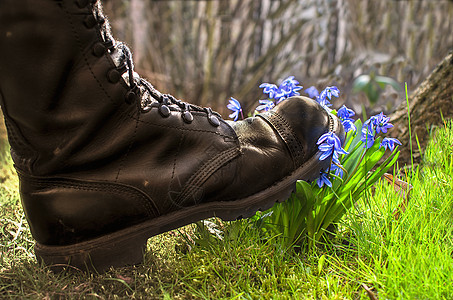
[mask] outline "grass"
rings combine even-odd
[[[77,272],[54,274],[34,261],[33,241],[20,204],[17,179],[5,145],[1,146],[0,157],[0,298],[58,299],[101,298],[191,299],[195,298],[228,299],[287,298],[332,299],[453,299],[453,133],[452,124],[447,124],[444,129],[435,133],[426,151],[424,163],[417,169],[398,176],[413,187],[405,203],[402,193],[395,190],[396,184],[381,179],[371,193],[362,198],[347,214],[339,226],[339,234],[327,245],[305,253],[283,248],[279,238],[265,239],[247,220],[225,223],[214,221],[223,233],[223,240],[207,233],[205,227],[190,226],[149,239],[144,265],[114,269],[104,274],[88,274]]]

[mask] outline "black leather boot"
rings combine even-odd
[[[0,8],[0,91],[11,151],[20,181],[20,193],[24,210],[33,235],[37,242],[35,248],[36,257],[51,266],[64,264],[101,271],[111,266],[141,263],[143,247],[149,237],[208,217],[217,216],[227,220],[251,216],[258,210],[268,209],[277,201],[284,201],[290,194],[297,179],[312,180],[318,177],[320,170],[327,167],[328,160],[320,162],[316,141],[324,132],[333,131],[343,138],[343,130],[339,121],[310,98],[296,97],[284,101],[271,111],[236,123],[227,122],[210,109],[191,105],[161,93],[134,72],[131,54],[125,45],[113,39],[99,2],[86,0],[1,0]]]

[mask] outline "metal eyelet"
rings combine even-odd
[[[148,106],[144,106],[146,107],[142,107],[141,110],[142,113],[146,113],[150,111],[151,111],[152,107]]]
[[[94,16],[90,14],[91,15],[86,16],[84,20],[84,25],[89,29],[94,28],[92,27],[96,26],[97,22],[96,18]]]
[[[135,102],[137,98],[137,94],[136,93],[132,91],[128,91],[125,96],[125,100],[127,104],[131,104]]]
[[[112,69],[107,73],[107,77],[110,82],[113,83],[117,83],[119,82],[121,78],[121,74],[115,69]]]
[[[213,114],[212,109],[208,107],[209,108],[205,108],[205,110],[207,114],[207,118],[209,123],[215,127],[216,127],[220,126],[220,122],[218,118]]]
[[[106,48],[104,44],[100,42],[97,42],[93,47],[93,54],[97,57],[102,57],[106,52]]]
[[[192,114],[188,111],[184,111],[182,115],[182,119],[185,120],[183,121],[189,124],[192,123],[192,122],[194,118]]]
[[[158,110],[162,117],[166,118],[170,116],[171,114],[170,108],[166,105],[163,104],[159,106]]]
[[[214,115],[210,115],[209,117],[208,115],[208,119],[209,123],[215,127],[216,127],[220,126],[220,122],[218,118]]]

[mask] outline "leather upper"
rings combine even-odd
[[[190,124],[183,120],[181,108],[170,106],[171,114],[165,118],[156,107],[145,113],[141,112],[139,100],[131,104],[125,100],[130,88],[124,80],[113,81],[110,72],[117,68],[108,52],[99,55],[94,49],[102,40],[98,25],[86,24],[92,14],[92,4],[80,7],[78,0],[21,0],[22,5],[13,5],[18,0],[1,0],[0,8],[0,90],[13,158],[19,173],[22,203],[34,237],[38,242],[48,245],[63,245],[82,241],[163,215],[181,208],[210,201],[227,201],[240,199],[266,188],[289,174],[315,154],[317,138],[329,130],[330,119],[327,112],[313,100],[302,97],[295,97],[282,102],[271,112],[236,122],[219,120],[219,127],[209,123],[207,112],[193,111],[193,120]]]

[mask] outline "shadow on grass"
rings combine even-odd
[[[102,274],[84,272],[73,268],[68,268],[59,273],[52,272],[49,267],[36,262],[34,258],[10,257],[3,258],[1,262],[0,281],[0,298],[25,298],[48,299],[70,298],[74,299],[97,298],[107,299],[116,297],[123,298],[161,298],[166,295],[177,296],[187,295],[183,284],[177,280],[182,275],[178,270],[184,269],[185,261],[177,260],[172,257],[159,257],[154,254],[152,249],[148,249],[144,254],[144,263],[141,265],[112,269]],[[162,252],[159,256],[166,255]]]

